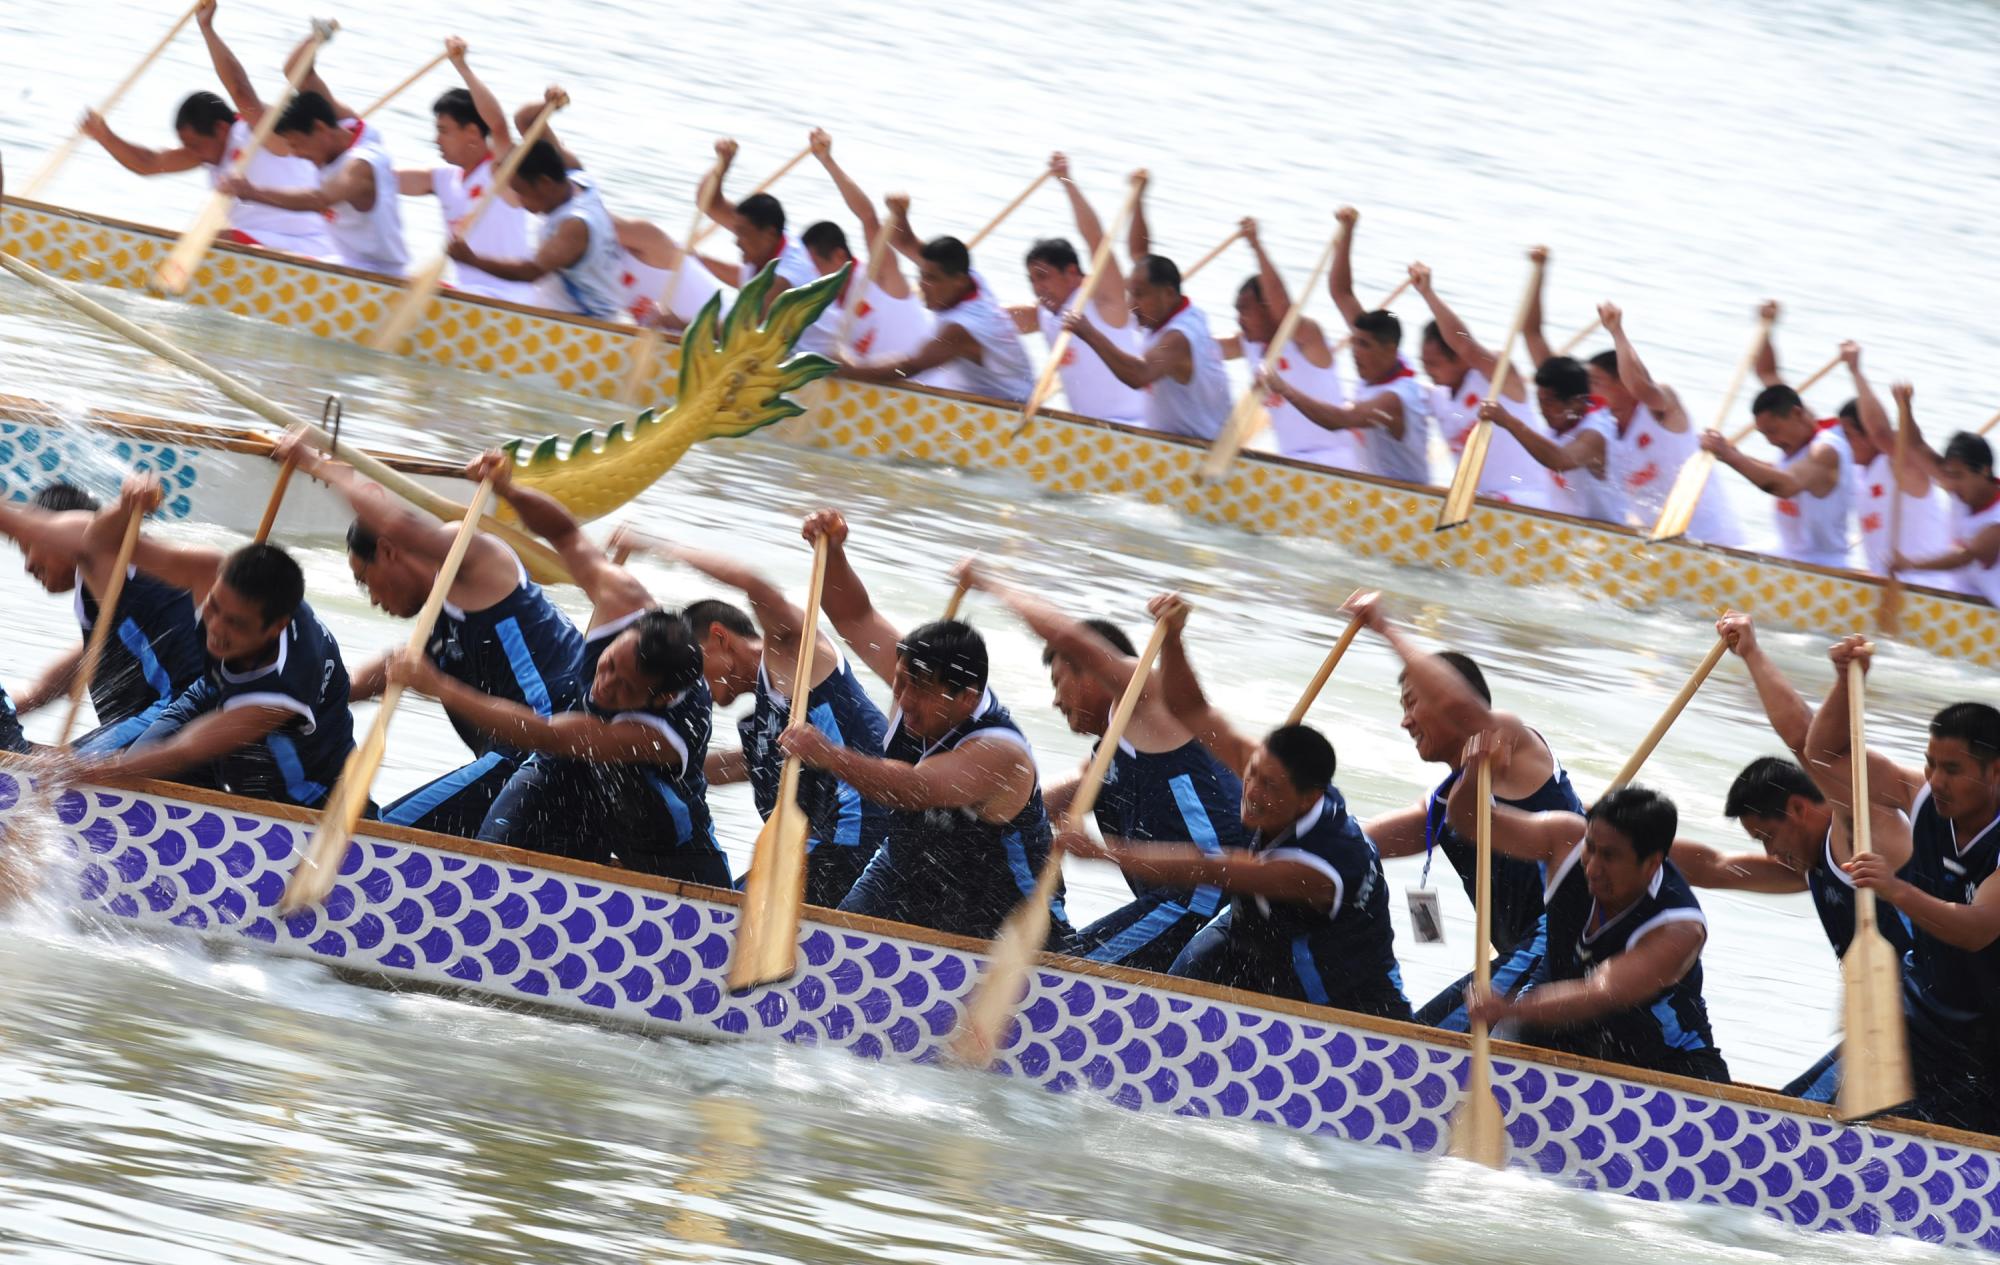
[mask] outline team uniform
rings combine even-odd
[[[626,256],[618,242],[615,224],[592,179],[576,169],[566,173],[572,196],[545,216],[544,236],[551,236],[570,220],[582,222],[589,240],[578,259],[554,274],[566,309],[598,320],[617,321],[627,312],[628,297],[621,279],[627,271]]]
[[[444,674],[481,692],[528,706],[544,718],[576,708],[581,688],[578,672],[584,654],[583,639],[569,618],[549,601],[517,560],[518,584],[505,598],[479,611],[465,611],[446,602],[426,647],[426,656]],[[382,820],[401,825],[468,837],[477,833],[501,790],[528,757],[448,712],[448,718],[476,759],[389,804],[383,811]]]
[[[16,710],[4,688],[0,686],[0,751],[19,753],[27,750],[29,746]]]
[[[801,768],[797,799],[808,823],[806,904],[837,909],[879,848],[888,830],[888,811],[821,769]],[[807,699],[807,721],[834,743],[871,756],[882,756],[886,725],[883,715],[863,689],[851,665],[842,658],[836,671],[812,688]],[[757,810],[767,820],[776,808],[785,756],[776,741],[790,721],[791,701],[773,688],[763,665],[759,664],[752,711],[737,723],[742,750]]]
[[[470,223],[473,208],[492,185],[495,166],[490,155],[469,172],[454,165],[439,166],[430,172],[431,188],[442,213],[447,237],[460,236],[474,253],[486,259],[513,262],[528,261],[534,254],[528,212],[496,195],[476,223]],[[474,266],[455,262],[451,263],[453,287],[465,293],[528,305],[539,305],[539,293],[535,283],[498,278]]]
[[[1796,561],[1830,567],[1847,567],[1849,554],[1848,523],[1853,497],[1853,468],[1851,454],[1846,444],[1817,436],[1792,455],[1779,454],[1778,467],[1788,471],[1806,461],[1822,445],[1836,454],[1839,469],[1834,486],[1824,497],[1802,492],[1797,496],[1776,499],[1774,510],[1780,556]]]
[[[1867,569],[1876,574],[1888,575],[1891,558],[1888,535],[1893,515],[1899,512],[1900,550],[1906,558],[1927,558],[1943,554],[1951,548],[1950,497],[1935,485],[1922,497],[1903,493],[1892,474],[1892,454],[1883,451],[1865,466],[1853,466],[1856,519]],[[1958,573],[1907,572],[1901,577],[1911,582],[1956,592],[1963,592]]]
[[[263,738],[218,758],[206,767],[184,770],[177,779],[185,783],[309,808],[323,805],[354,748],[348,677],[336,640],[308,604],[302,602],[278,640],[273,662],[240,672],[212,660],[203,675],[168,705],[135,743],[142,744],[166,739],[202,715],[248,707],[273,707],[294,714]]]
[[[617,712],[598,704],[589,692],[599,659],[614,639],[646,612],[638,611],[588,632],[577,671],[582,711],[611,722],[637,721],[654,729],[679,758],[677,766],[643,763],[612,764],[534,754],[506,781],[480,829],[479,840],[594,862],[620,865],[639,872],[718,887],[730,886],[728,864],[717,844],[706,800],[704,765],[711,731],[713,700],[703,679],[657,707]]]
[[[1172,975],[1391,1019],[1411,1019],[1395,956],[1384,872],[1376,849],[1349,814],[1339,791],[1330,785],[1321,800],[1301,819],[1271,839],[1253,838],[1252,849],[1268,858],[1302,862],[1328,876],[1334,884],[1333,906],[1326,913],[1302,904],[1274,903],[1262,897],[1232,897],[1229,906],[1196,935],[1172,966]]]
[[[1639,1006],[1570,1027],[1535,1032],[1536,1043],[1584,1056],[1710,1081],[1727,1082],[1729,1074],[1711,1031],[1702,991],[1702,968],[1698,959],[1682,978]],[[1663,861],[1644,895],[1626,909],[1592,929],[1599,910],[1589,890],[1582,862],[1585,849],[1581,842],[1553,869],[1545,892],[1549,981],[1582,981],[1595,966],[1639,945],[1648,934],[1677,922],[1707,923],[1690,886],[1670,861]]]
[[[1569,430],[1552,436],[1559,443],[1565,443],[1574,436],[1587,432],[1600,435],[1606,450],[1606,473],[1598,476],[1582,466],[1564,472],[1550,472],[1555,491],[1550,508],[1570,515],[1625,526],[1628,521],[1627,503],[1622,484],[1614,475],[1614,456],[1620,444],[1617,422],[1607,409],[1596,407],[1587,413]]]
[[[1517,438],[1496,426],[1492,430],[1477,489],[1479,495],[1530,508],[1555,508],[1558,498],[1551,473],[1533,458]],[[1479,409],[1491,393],[1491,382],[1484,373],[1468,368],[1457,387],[1433,385],[1429,411],[1455,462],[1459,458],[1478,418]],[[1547,434],[1531,398],[1517,402],[1503,394],[1500,398],[1502,407],[1530,428]]]
[[[2000,483],[1995,483],[1993,500],[1983,509],[1973,510],[1957,497],[1952,498],[1950,526],[1953,543],[1958,546],[1968,546],[1986,528],[2000,523]],[[1953,573],[1961,589],[1969,595],[1980,598],[1993,605],[2000,606],[2000,558],[1986,566],[1974,560]]]
[[[1500,957],[1490,973],[1495,994],[1513,997],[1546,980],[1547,928],[1543,898],[1543,877],[1540,865],[1497,853],[1493,857],[1491,945]],[[1461,879],[1468,898],[1476,898],[1477,843],[1462,836],[1449,825],[1447,811],[1449,796],[1463,770],[1454,770],[1438,785],[1427,804],[1425,870],[1426,883],[1433,851],[1441,851]],[[1585,810],[1559,760],[1551,777],[1528,796],[1516,799],[1496,797],[1496,802],[1528,812],[1568,812],[1582,815]],[[1464,1007],[1464,991],[1471,978],[1469,974],[1441,992],[1416,1013],[1417,1022],[1454,1031],[1470,1030]]]
[[[1239,818],[1241,781],[1196,740],[1165,752],[1141,752],[1121,739],[1102,784],[1094,814],[1102,835],[1142,842],[1191,841],[1208,854],[1251,845]],[[1133,901],[1080,930],[1065,951],[1074,956],[1156,972],[1165,972],[1199,930],[1218,913],[1224,900],[1219,889],[1207,886],[1193,890],[1147,887],[1132,881]]]
[[[1145,394],[1119,380],[1097,353],[1079,339],[1070,338],[1058,373],[1069,409],[1080,415],[1132,425],[1142,424],[1145,413]],[[1135,321],[1121,328],[1104,323],[1094,302],[1083,305],[1084,318],[1116,347],[1136,357],[1140,355],[1140,331]],[[1062,315],[1039,303],[1035,308],[1038,327],[1051,351],[1064,333]]]
[[[1618,441],[1609,449],[1608,472],[1621,489],[1632,511],[1647,528],[1656,522],[1682,466],[1699,451],[1699,439],[1692,429],[1676,433],[1665,428],[1649,408],[1639,403],[1629,421],[1618,427]],[[1742,533],[1721,481],[1710,479],[1691,518],[1687,535],[1695,541],[1733,547],[1742,544]]]
[[[656,268],[640,260],[622,246],[618,250],[616,285],[620,309],[636,323],[649,322],[659,310],[659,304],[673,286],[672,312],[683,326],[690,325],[710,299],[725,289],[707,268],[689,258],[686,274],[676,287],[672,282],[675,270]],[[539,284],[542,304],[563,311],[577,311],[558,274],[543,278]],[[725,296],[721,305],[725,312],[734,299],[733,292]]]
[[[323,217],[316,212],[289,210],[233,198],[228,215],[229,230],[223,240],[316,258],[325,258],[334,254]],[[320,182],[319,170],[307,159],[281,155],[261,146],[252,154],[244,175],[256,187],[277,191],[298,192],[317,188]],[[212,187],[230,173],[243,153],[251,148],[252,128],[239,117],[230,126],[221,163],[205,164]]]
[[[1033,389],[1034,372],[1012,316],[992,298],[982,276],[972,274],[973,291],[949,308],[935,313],[936,327],[958,326],[980,346],[981,361],[956,358],[926,374],[925,381],[931,385],[1015,403],[1024,402]]]
[[[88,688],[99,727],[75,741],[76,750],[94,753],[118,751],[134,743],[182,693],[201,679],[208,667],[208,656],[190,593],[129,569],[117,606],[117,621]],[[76,619],[87,644],[101,608],[78,570],[73,596]]]
[[[1211,333],[1205,315],[1185,298],[1159,329],[1142,332],[1142,354],[1149,351],[1170,333],[1180,332],[1188,343],[1193,367],[1189,381],[1184,384],[1163,376],[1145,388],[1144,427],[1153,430],[1211,442],[1221,431],[1231,409],[1230,391],[1221,349]]]
[[[1263,401],[1279,456],[1352,471],[1372,472],[1355,431],[1331,430],[1314,423],[1275,389],[1266,394]],[[1313,365],[1302,353],[1295,339],[1280,354],[1274,372],[1305,396],[1337,406],[1345,406],[1351,397],[1336,362],[1324,367]],[[1246,362],[1261,366],[1269,347],[1244,337],[1241,341]]]
[[[991,939],[1007,916],[1034,888],[1037,873],[1049,854],[1052,834],[1038,782],[1023,808],[1007,822],[986,822],[967,809],[889,810],[887,837],[839,907],[843,911],[911,923],[978,939]],[[884,758],[914,765],[973,741],[997,741],[1015,745],[1032,761],[1032,747],[989,688],[972,717],[929,744],[902,728],[900,711],[889,719]],[[1051,907],[1051,947],[1064,943],[1071,934],[1059,892]]]
[[[1396,371],[1385,380],[1357,385],[1355,392],[1357,402],[1385,394],[1394,395],[1401,402],[1403,434],[1400,439],[1385,427],[1369,426],[1358,431],[1369,471],[1381,477],[1427,486],[1431,482],[1429,452],[1429,401],[1425,388],[1416,381],[1413,370],[1399,358]]]
[[[393,159],[379,131],[359,119],[345,119],[339,125],[352,137],[350,146],[332,162],[317,170],[318,184],[324,189],[350,162],[365,161],[374,173],[375,194],[373,206],[365,211],[345,202],[335,205],[326,217],[326,231],[338,263],[353,268],[401,278],[408,269],[408,254],[399,215],[399,184]]]
[[[876,364],[902,360],[928,343],[934,335],[934,322],[919,296],[914,292],[897,299],[879,287],[865,287],[866,263],[856,260],[846,282],[827,311],[826,349],[806,347],[830,355],[843,327],[848,326],[847,305],[850,294],[860,291],[848,338],[848,355],[857,364]]]

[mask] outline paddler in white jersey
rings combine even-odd
[[[810,224],[799,239],[819,276],[831,275],[850,264],[853,270],[840,295],[828,309],[829,319],[817,322],[801,334],[797,349],[831,355],[841,350],[860,363],[899,361],[911,356],[934,336],[934,322],[902,268],[892,246],[879,261],[856,258],[841,227],[829,220]],[[809,136],[809,146],[859,223],[864,243],[873,243],[880,234],[881,222],[871,199],[832,157],[830,135],[823,129],[814,129]],[[848,347],[835,347],[843,329],[847,329]],[[847,313],[850,302],[855,306],[851,323]],[[872,286],[868,280],[871,268],[875,274]]]
[[[2000,482],[1994,479],[1992,450],[1985,438],[1970,432],[1956,433],[1939,456],[1920,438],[1913,444],[1930,466],[1934,480],[1950,496],[1949,546],[1927,557],[1906,551],[1891,560],[1898,572],[1954,573],[1963,592],[2000,607]]]
[[[1720,431],[1710,430],[1700,435],[1700,447],[1774,500],[1774,525],[1779,542],[1778,556],[1826,567],[1846,567],[1850,550],[1849,523],[1853,489],[1847,444],[1837,435],[1828,435],[1834,424],[1819,422],[1793,387],[1779,384],[1765,387],[1751,404],[1756,431],[1779,452],[1776,463],[1759,460],[1739,451]]]
[[[1239,226],[1257,261],[1259,271],[1240,286],[1235,301],[1239,333],[1219,340],[1225,359],[1244,358],[1256,372],[1267,356],[1270,342],[1291,309],[1292,302],[1280,276],[1263,245],[1256,220],[1246,216]],[[1285,457],[1340,469],[1366,471],[1371,468],[1353,431],[1330,431],[1311,421],[1280,393],[1270,390],[1263,398],[1277,452]],[[1349,394],[1332,349],[1318,321],[1301,317],[1287,346],[1278,354],[1275,374],[1307,397],[1337,405],[1349,403]]]
[[[918,264],[920,292],[937,325],[929,340],[902,359],[863,364],[845,358],[839,361],[843,374],[858,381],[896,384],[922,375],[926,383],[1012,403],[1024,402],[1033,387],[1031,367],[1012,320],[972,268],[969,251],[960,239],[947,236],[921,241],[908,225],[909,196],[897,194],[884,198],[890,217],[889,237],[893,247]]]
[[[774,266],[776,275],[766,295],[766,309],[784,289],[808,284],[819,276],[801,243],[786,234],[786,216],[782,203],[770,193],[755,193],[732,205],[722,193],[722,185],[738,151],[738,143],[729,137],[716,140],[714,150],[721,163],[721,174],[700,206],[711,219],[734,236],[741,259],[734,263],[697,253],[697,257],[719,282],[741,288],[768,266]],[[697,185],[698,200],[703,186]]]
[[[432,103],[437,148],[446,165],[398,170],[399,193],[409,197],[435,196],[444,221],[446,237],[464,236],[474,253],[492,259],[520,262],[534,255],[530,217],[507,188],[500,191],[468,233],[466,226],[474,206],[491,186],[497,163],[503,162],[514,144],[504,108],[468,65],[466,41],[454,36],[445,41],[448,60],[464,81],[464,86],[447,90]],[[469,264],[457,264],[450,279],[453,287],[466,293],[531,305],[541,302],[534,283],[498,278]]]
[[[532,283],[550,275],[556,277],[571,304],[584,315],[607,321],[621,321],[626,315],[619,279],[620,255],[618,236],[610,215],[590,178],[568,167],[557,145],[541,138],[524,154],[511,182],[516,199],[525,210],[545,217],[540,244],[531,258],[523,261],[494,260],[477,252],[463,238],[453,237],[446,250],[451,259],[502,279]]]
[[[1454,458],[1461,456],[1468,436],[1489,396],[1499,357],[1480,342],[1434,288],[1431,268],[1420,261],[1409,265],[1410,286],[1425,300],[1434,317],[1423,330],[1420,358],[1425,374],[1432,381],[1431,415]],[[1497,429],[1492,433],[1477,488],[1477,494],[1513,504],[1545,509],[1557,507],[1558,493],[1552,473],[1535,460],[1510,432]],[[1529,429],[1541,429],[1537,406],[1528,399],[1528,380],[1515,365],[1501,394],[1501,405]]]
[[[1934,478],[1935,456],[1918,436],[1905,453],[1900,468],[1892,471],[1896,430],[1861,370],[1859,347],[1851,341],[1841,344],[1841,353],[1852,374],[1858,396],[1839,411],[1853,462],[1856,517],[1866,568],[1879,576],[1890,573],[1891,555],[1889,544],[1893,516],[1900,510],[1899,550],[1908,557],[1932,557],[1952,548],[1951,499]],[[1905,580],[1955,592],[1966,592],[1958,572],[1904,573]],[[1913,387],[1904,381],[1891,385],[1899,408],[1913,410]]]
[[[1549,507],[1561,512],[1623,526],[1628,522],[1624,491],[1610,475],[1610,454],[1617,441],[1617,422],[1591,392],[1592,378],[1581,363],[1566,355],[1549,355],[1534,372],[1537,406],[1545,426],[1533,426],[1490,397],[1480,408],[1480,415],[1521,445],[1526,454],[1551,473],[1556,488]]]
[[[1008,308],[1020,333],[1027,336],[1039,331],[1051,350],[1060,336],[1063,317],[1085,281],[1082,258],[1066,238],[1037,239],[1026,255],[1025,267],[1036,303]],[[1135,425],[1143,421],[1146,400],[1142,393],[1118,379],[1094,350],[1072,338],[1057,372],[1069,410],[1084,416]],[[1095,327],[1122,350],[1136,354],[1141,333],[1127,302],[1125,279],[1113,253],[1106,253],[1106,274],[1096,284],[1085,312]],[[1050,157],[1050,170],[1065,191],[1085,250],[1093,259],[1104,236],[1101,221],[1073,179],[1066,156],[1059,151]]]

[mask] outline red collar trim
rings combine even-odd
[[[1380,386],[1402,379],[1414,377],[1414,369],[1399,356],[1394,371],[1379,378],[1368,381],[1366,385],[1373,386]]]
[[[968,277],[971,282],[970,288],[966,293],[942,310],[951,310],[979,296],[980,290],[977,281]]]

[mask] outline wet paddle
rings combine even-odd
[[[1222,478],[1248,438],[1268,417],[1261,380],[1275,372],[1301,321],[1306,305],[1329,267],[1343,230],[1337,230],[1328,242],[1301,290],[1293,300],[1266,348],[1260,368],[1238,400],[1196,472],[1196,483],[1207,483]]]
[[[1098,245],[1091,257],[1088,274],[1075,292],[1067,314],[1076,315],[1085,313],[1100,280],[1107,271],[1114,240],[1124,235],[1144,190],[1143,180],[1135,174],[1128,196],[1110,230],[1102,234]],[[1073,338],[1073,332],[1065,325],[1051,347],[1047,360],[1016,425],[1009,436],[1010,440],[1017,438],[1025,431],[1053,391],[1058,374]]]
[[[974,249],[1016,210],[1028,200],[1053,174],[1053,168],[1045,167],[1029,185],[969,239],[965,243],[968,250]]]
[[[340,779],[330,793],[307,852],[295,868],[280,901],[280,911],[289,914],[323,902],[332,889],[341,864],[368,801],[374,777],[384,757],[389,724],[405,690],[393,680],[385,688],[366,740],[349,755]],[[412,655],[422,654],[471,543],[480,528],[480,519],[493,490],[490,479],[477,487],[452,545],[440,566],[432,591],[413,623],[405,650]]]
[[[1286,725],[1302,724],[1315,701],[1365,622],[1362,614],[1352,616],[1310,681],[1287,718]]]
[[[1715,455],[1699,450],[1685,461],[1664,503],[1660,516],[1648,534],[1648,540],[1655,542],[1669,540],[1685,534],[1716,463]],[[1718,408],[1713,428],[1721,429],[1753,364],[1768,340],[1774,322],[1770,316],[1760,318],[1750,346],[1734,371]],[[1730,439],[1734,444],[1747,436],[1748,427]]]
[[[1244,236],[1242,228],[1238,227],[1213,247],[1182,273],[1183,283],[1190,280],[1224,253],[1232,245]]]
[[[409,280],[405,292],[384,322],[364,339],[364,344],[374,350],[395,353],[414,329],[437,294],[449,261],[448,248],[440,250],[432,262]],[[468,212],[463,222],[453,226],[453,236],[462,241],[470,235],[509,183],[522,162],[547,129],[555,112],[568,104],[567,96],[547,101],[517,144],[510,150]]]
[[[235,198],[219,190],[214,191],[193,223],[185,230],[154,276],[159,289],[173,295],[184,294],[213,243],[225,227]],[[248,144],[229,167],[228,175],[241,178],[253,158],[266,146],[283,112],[313,68],[318,51],[340,27],[335,20],[313,20],[312,36],[298,57],[281,93],[274,101],[268,102]]]
[[[796,972],[796,950],[806,877],[808,822],[798,801],[801,761],[789,755],[783,763],[777,801],[755,842],[751,866],[746,882],[727,981],[735,994],[788,979]],[[810,725],[808,700],[811,687],[828,548],[824,534],[814,540],[814,560],[795,673],[790,691],[792,698],[787,728],[799,730]]]
[[[1617,790],[1629,784],[1727,651],[1727,641],[1719,637],[1707,654],[1675,696],[1636,750],[1621,768],[1606,790]]]
[[[1489,1026],[1476,1019],[1470,1026],[1471,1047],[1465,1098],[1451,1120],[1451,1155],[1498,1170],[1506,1166],[1506,1138],[1501,1110],[1493,1091],[1493,1073]],[[1482,759],[1478,765],[1476,847],[1474,970],[1474,995],[1484,997],[1491,989],[1492,786],[1490,762]]]
[[[104,99],[95,112],[99,117],[107,117],[126,94],[161,55],[192,18],[205,0],[195,0],[181,15],[158,41]],[[80,124],[49,156],[21,192],[20,197],[32,198],[52,179],[72,154],[83,134]]]
[[[1975,433],[1982,436],[1987,434],[2000,424],[2000,411],[1996,411],[1990,418],[1979,427]]]
[[[1468,432],[1453,479],[1445,497],[1435,529],[1441,531],[1464,524],[1468,520],[1491,439],[1492,423],[1480,417]],[[1529,311],[1540,289],[1548,258],[1545,253],[1532,258],[1531,273],[1511,325],[1498,353],[1488,398],[1500,401],[1511,370],[1512,352],[1524,328]]]
[[[386,106],[404,91],[416,83],[446,61],[449,57],[449,51],[442,51],[427,61],[420,67],[379,97],[362,111],[360,117],[365,120]]]
[[[130,517],[104,591],[99,597],[97,615],[82,657],[70,685],[68,707],[55,744],[58,748],[67,745],[75,729],[86,691],[99,666],[111,631],[116,624],[117,608],[140,536],[144,512],[135,510]]]
[[[644,327],[632,346],[630,367],[620,387],[618,397],[621,403],[632,403],[651,374],[663,336],[663,328],[688,269],[702,266],[695,257],[693,244],[701,234],[699,230],[707,220],[706,207],[722,177],[723,165],[719,158],[703,178],[696,195],[696,209],[678,263],[670,275],[655,309],[658,324]]]
[[[1868,887],[1855,889],[1855,930],[1841,963],[1843,984],[1843,1023],[1837,1115],[1847,1122],[1868,1118],[1906,1103],[1913,1095],[1906,1028],[1902,1006],[1901,970],[1894,949],[1879,931],[1876,893]],[[1847,666],[1852,782],[1852,853],[1857,857],[1872,851],[1871,820],[1865,736],[1865,675],[1861,662],[1853,659]]]
[[[1057,835],[1029,896],[1011,912],[988,950],[986,967],[969,997],[962,1026],[951,1043],[954,1055],[971,1066],[984,1067],[993,1060],[1004,1026],[1019,1005],[1033,959],[1046,943],[1051,920],[1050,907],[1061,879],[1062,849]],[[1065,814],[1061,833],[1084,828],[1123,734],[1145,688],[1168,631],[1166,621],[1158,620]]]
[[[812,153],[809,145],[791,157],[762,182],[755,187],[748,196],[766,192]],[[714,220],[706,220],[691,230],[687,240],[687,248],[691,249],[719,226]],[[706,201],[706,193],[701,201]]]
[[[1889,484],[1891,499],[1888,528],[1888,555],[1891,561],[1890,572],[1878,613],[1878,624],[1883,634],[1893,636],[1898,632],[1904,595],[1904,582],[1893,561],[1900,555],[1904,497],[1900,485],[1914,423],[1908,396],[1898,399],[1898,425],[1894,440]]]

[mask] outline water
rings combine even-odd
[[[1802,372],[1848,335],[1863,340],[1876,381],[1909,374],[1933,427],[1986,417],[2000,401],[1958,367],[1990,360],[1993,339],[1972,308],[2000,279],[1973,229],[2000,190],[1993,118],[2000,12],[1988,4],[1552,5],[1533,15],[1487,3],[1330,9],[1016,5],[913,14],[861,2],[704,14],[702,25],[664,27],[657,6],[532,6],[501,0],[465,26],[478,65],[511,104],[556,77],[578,98],[563,127],[625,209],[653,214],[678,234],[713,134],[739,135],[744,188],[826,124],[849,168],[873,188],[910,187],[920,231],[972,230],[1025,184],[1051,146],[1066,147],[1106,215],[1124,169],[1151,166],[1155,237],[1189,259],[1254,210],[1281,262],[1302,271],[1341,200],[1363,206],[1359,288],[1385,291],[1418,256],[1477,329],[1503,324],[1531,240],[1552,243],[1551,333],[1580,326],[1596,298],[1617,297],[1656,368],[1705,419],[1764,292],[1794,299],[1780,338]],[[1148,1120],[949,1073],[857,1065],[827,1054],[640,1040],[534,1016],[338,985],[322,971],[68,926],[46,915],[0,943],[0,1257],[27,1259],[568,1259],[1317,1260],[1331,1226],[1362,1260],[1851,1258],[1880,1245],[1788,1234],[1726,1213],[1653,1208],[1254,1130]],[[1355,585],[1381,586],[1425,637],[1477,655],[1499,698],[1548,734],[1587,796],[1606,782],[1711,640],[1695,615],[1615,611],[1579,595],[1390,569],[1319,543],[1256,540],[1125,502],[1043,498],[1012,479],[874,465],[752,441],[697,450],[633,511],[649,528],[742,553],[798,588],[807,568],[796,519],[821,503],[845,507],[879,605],[906,624],[941,609],[946,561],[974,549],[1071,608],[1137,625],[1150,593],[1179,586],[1200,605],[1189,636],[1211,689],[1248,725],[1281,717],[1338,626],[1337,603]],[[105,300],[307,413],[330,388],[346,394],[351,435],[433,456],[604,420],[607,408],[499,380],[444,373],[130,295]],[[1821,1053],[1834,1027],[1833,963],[1804,899],[1711,896],[1707,973],[1717,1035],[1741,1080],[1780,1084]],[[1,145],[18,188],[79,101],[106,89],[167,20],[146,5],[31,3],[0,14]],[[210,392],[10,282],[0,285],[0,391],[171,416],[243,418]],[[1740,670],[1721,668],[1646,771],[1682,807],[1685,835],[1742,846],[1719,801],[1743,761],[1776,749]],[[1436,779],[1398,731],[1391,657],[1364,638],[1316,713],[1340,746],[1343,788],[1363,814],[1414,802]],[[1892,649],[1876,675],[1871,722],[1889,747],[1913,756],[1931,710],[1986,690],[1973,670]],[[403,11],[365,0],[324,63],[336,90],[365,100],[428,55]],[[1054,775],[1086,752],[1049,709],[1037,646],[1005,615],[974,607],[992,641],[997,681]],[[46,197],[143,222],[181,224],[202,196],[193,177],[141,183],[85,148]],[[66,607],[12,572],[0,577],[5,681],[17,688],[75,635]],[[297,541],[316,603],[355,662],[403,637],[355,593],[336,540]],[[380,794],[415,786],[460,758],[439,711],[414,703],[399,717]],[[158,141],[177,96],[209,78],[189,35],[113,116],[135,138]],[[1447,946],[1398,941],[1411,996],[1420,1000],[1463,972],[1470,911],[1450,886]],[[1011,263],[1034,235],[1069,227],[1050,194],[1010,220],[981,256],[1004,293],[1023,294]],[[221,21],[262,85],[298,17],[229,7]],[[429,163],[423,105],[448,73],[401,101],[383,122],[404,161]],[[1765,636],[1808,696],[1825,688],[1824,635]],[[1086,919],[1115,905],[1123,885],[1107,866],[1071,863],[1072,911]],[[755,825],[746,794],[717,792],[718,822],[739,869]],[[835,203],[806,169],[780,188],[803,223]],[[1233,255],[1193,287],[1219,319],[1244,258]],[[708,593],[684,573],[646,569],[664,601]],[[419,243],[436,234],[421,204],[407,218]],[[1415,883],[1416,863],[1394,862],[1392,885]]]

